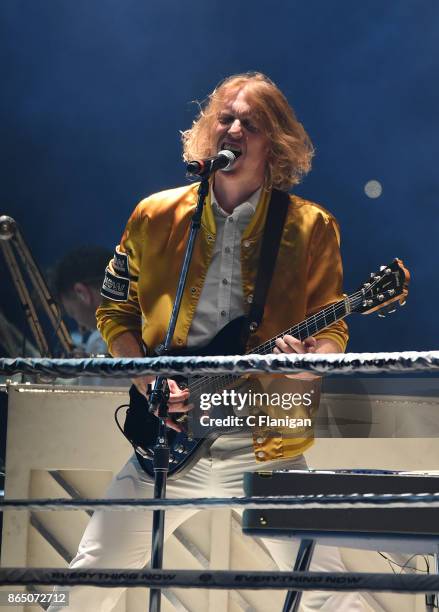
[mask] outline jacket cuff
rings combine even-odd
[[[347,344],[348,339],[346,337],[346,339],[342,337],[337,333],[336,332],[332,333],[327,331],[325,331],[313,336],[318,340],[325,339],[329,339],[333,341],[340,347],[341,351],[341,352],[345,352]]]

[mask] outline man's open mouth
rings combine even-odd
[[[242,151],[239,145],[231,144],[233,143],[223,142],[220,148],[220,150],[228,150],[232,152],[235,156],[237,159],[241,154],[242,156]]]

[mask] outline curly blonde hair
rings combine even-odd
[[[308,135],[285,97],[275,84],[266,76],[255,71],[231,76],[222,81],[207,98],[204,106],[200,105],[200,111],[189,130],[182,132],[183,150],[184,161],[216,155],[216,144],[212,136],[219,113],[230,98],[244,88],[247,99],[252,108],[252,117],[261,131],[269,138],[270,150],[267,161],[266,178],[266,186],[288,191],[293,185],[298,184],[311,168],[311,161],[314,154],[314,148]]]

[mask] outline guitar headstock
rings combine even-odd
[[[408,293],[408,286],[410,277],[410,273],[404,266],[402,261],[398,259],[394,259],[392,263],[386,266],[381,266],[379,271],[375,273],[371,273],[369,280],[360,287],[355,294],[355,301],[352,305],[352,310],[365,314],[380,310],[379,316],[384,316],[395,311],[397,301],[402,306],[405,304]]]

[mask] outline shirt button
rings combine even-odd
[[[244,240],[243,245],[246,249],[247,248],[251,245],[251,242],[248,240]]]
[[[231,224],[233,222],[233,218],[234,217],[230,216],[229,215],[228,220]]]
[[[182,343],[183,345],[183,340],[179,338],[178,340],[177,338],[177,344],[181,345]]]
[[[208,235],[207,238],[208,241],[211,242],[215,239],[214,238],[212,235]]]
[[[247,298],[247,303],[251,304],[252,303],[254,298],[253,294],[250,294]]]
[[[228,247],[225,247],[224,252],[228,254],[228,252],[229,254],[231,250],[230,247],[226,246]]]
[[[191,287],[191,293],[194,294],[195,294],[197,290],[196,287]]]
[[[257,453],[257,457],[262,458],[266,457],[265,456],[265,452],[263,451],[258,451]]]
[[[263,443],[265,439],[262,437],[257,437],[256,441],[258,444],[262,444]],[[263,452],[262,450],[261,452]]]
[[[221,314],[222,317],[225,317],[227,314],[228,313],[224,310],[222,310],[220,314]]]
[[[228,284],[228,280],[227,279],[223,279],[222,282],[223,285],[227,285]]]

